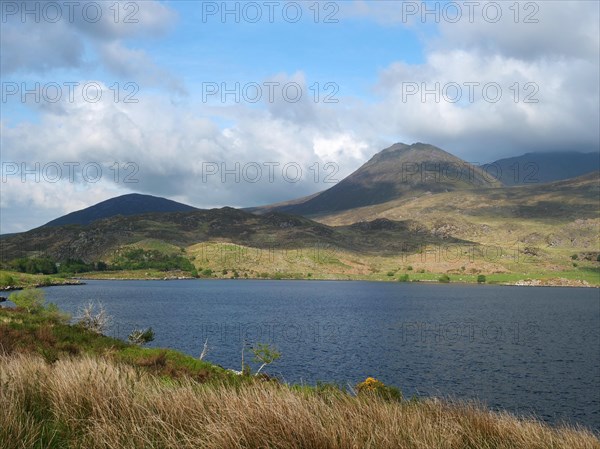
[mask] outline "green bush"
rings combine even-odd
[[[477,283],[485,283],[486,281],[486,276],[481,274],[477,276]]]
[[[112,264],[113,269],[120,270],[155,269],[162,271],[177,270],[187,271],[191,272],[194,268],[190,260],[179,254],[168,255],[156,250],[130,249],[115,257]]]
[[[398,281],[401,282],[408,282],[409,280],[409,275],[405,273],[406,274],[402,274],[404,275],[399,276]]]
[[[20,272],[32,274],[53,274],[57,272],[56,264],[51,259],[47,258],[21,258],[12,260],[8,265],[13,269]]]
[[[201,271],[202,275],[207,276],[212,276],[213,272],[212,269],[208,268]]]
[[[25,309],[29,313],[37,313],[43,310],[45,302],[45,294],[43,290],[32,288],[28,288],[17,292],[15,292],[10,295],[8,299],[14,303],[17,307]]]
[[[402,392],[397,388],[385,385],[384,383],[372,377],[369,377],[364,381],[356,385],[357,396],[375,396],[387,400],[398,401],[402,401]]]
[[[408,270],[406,271],[412,271],[413,269],[414,268],[410,265],[408,265],[406,269]]]
[[[153,341],[155,336],[154,332],[151,327],[144,330],[139,329],[135,329],[129,334],[128,338],[129,342],[140,346],[146,343]]]
[[[450,281],[450,279],[448,275],[444,274],[438,278],[438,282],[443,283],[449,283]]]
[[[390,277],[394,276],[395,273],[392,271],[388,271],[387,274],[388,277]]]
[[[1,273],[0,276],[0,287],[5,287],[14,285],[14,278],[10,275],[7,273]]]
[[[578,255],[577,254],[573,254],[572,256],[571,254],[571,258],[572,260],[576,260],[578,259]]]
[[[62,273],[82,273],[92,271],[95,269],[94,263],[88,264],[83,261],[79,259],[67,259],[65,262],[61,262],[59,270]]]

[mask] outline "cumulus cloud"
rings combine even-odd
[[[116,103],[108,95],[94,103],[85,102],[79,85],[72,102],[65,98],[59,103],[45,109],[39,123],[24,122],[14,127],[2,126],[3,163],[24,163],[30,171],[38,162],[42,168],[53,164],[78,163],[74,185],[84,187],[79,190],[73,187],[66,191],[73,201],[59,205],[51,200],[57,189],[57,183],[47,182],[42,173],[41,182],[35,182],[30,174],[27,178],[26,189],[20,189],[20,172],[7,178],[12,182],[3,184],[3,196],[13,199],[1,207],[15,207],[14,197],[24,204],[52,203],[55,217],[80,203],[90,189],[97,189],[102,198],[108,193],[133,191],[171,197],[199,207],[208,208],[228,205],[241,207],[269,203],[306,195],[330,187],[334,181],[347,175],[375,150],[365,140],[338,126],[336,115],[322,111],[307,114],[303,123],[296,123],[298,116],[307,112],[301,106],[297,114],[288,111],[296,105],[277,99],[266,108],[252,109],[240,105],[205,108],[201,105],[175,106],[161,95],[143,95],[138,103]],[[81,174],[82,167],[91,163],[102,167],[103,178],[91,185]],[[226,111],[234,126],[218,127],[210,117],[218,110]],[[136,182],[123,182],[124,166],[131,162],[139,169],[134,178]],[[2,233],[18,229],[20,221],[4,220]],[[37,226],[54,217],[40,212]],[[121,171],[119,182],[115,182],[115,162]],[[105,92],[108,87],[95,80]],[[97,198],[88,195],[88,204]]]
[[[156,38],[162,36],[173,26],[177,18],[175,12],[163,4],[155,1],[133,2],[53,2],[37,0],[33,1],[4,2],[2,9],[3,31],[0,35],[0,46],[2,50],[2,76],[45,74],[56,70],[102,68],[118,76],[128,76],[140,83],[145,83],[150,86],[163,85],[179,94],[184,94],[185,90],[180,81],[172,74],[156,66],[152,59],[145,51],[127,47],[126,40],[133,38]]]
[[[159,35],[168,31],[177,16],[167,6],[156,2],[139,2],[139,27],[108,20],[93,27],[81,21],[32,27],[19,23],[2,24],[2,73],[17,74],[98,65],[119,76],[135,78],[145,85],[167,87],[165,91],[139,91],[139,103],[115,102],[108,86],[95,79],[105,94],[96,104],[83,100],[80,83],[73,102],[64,98],[56,103],[26,103],[39,112],[39,121],[22,121],[11,127],[2,121],[2,161],[34,163],[95,162],[102,166],[105,176],[93,186],[79,175],[75,182],[20,182],[18,175],[1,184],[2,233],[34,227],[60,215],[119,194],[133,191],[171,197],[198,207],[249,206],[291,199],[331,187],[324,180],[341,180],[379,150],[397,141],[433,143],[470,161],[484,163],[500,157],[534,151],[569,150],[597,150],[599,114],[598,6],[596,2],[538,2],[537,23],[515,23],[505,2],[502,19],[495,24],[482,19],[422,24],[418,16],[404,17],[396,2],[357,2],[343,5],[343,17],[370,18],[387,27],[408,26],[421,34],[423,27],[436,26],[436,33],[425,39],[423,61],[414,65],[399,58],[379,71],[370,100],[339,95],[339,103],[314,102],[304,71],[274,73],[263,81],[298,84],[303,94],[299,102],[289,101],[278,88],[270,102],[265,89],[259,103],[202,101],[195,95],[175,105],[169,97],[170,92],[185,93],[185,85],[174,75],[155,64],[149,54],[131,45],[127,38]],[[137,163],[136,183],[122,183],[126,163]],[[495,97],[495,90],[482,91],[487,82],[501,87],[503,95],[495,102],[483,96]],[[449,101],[445,94],[455,99],[455,84],[462,88],[460,101]],[[117,183],[110,167],[118,162],[121,176]],[[438,102],[432,93],[422,97],[423,88],[438,92]],[[475,83],[472,101],[467,83]],[[296,181],[295,163],[303,172]],[[521,20],[527,12],[520,3]],[[36,215],[24,212],[36,206]],[[561,19],[572,27],[564,29]],[[262,173],[254,182],[259,167]]]

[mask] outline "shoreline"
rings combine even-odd
[[[600,288],[600,285],[589,284],[587,281],[571,280],[564,278],[558,278],[562,283],[557,282],[545,283],[553,280],[546,281],[535,279],[524,279],[513,282],[487,282],[483,283],[462,281],[441,282],[437,280],[411,280],[401,282],[397,280],[357,279],[326,279],[304,278],[226,278],[222,277],[204,278],[186,277],[182,276],[174,277],[124,277],[120,278],[116,277],[99,278],[82,276],[83,277],[71,278],[76,280],[113,281],[187,281],[194,280],[217,281],[233,280],[236,281],[302,281],[325,282],[338,281],[357,282],[394,283],[405,284],[430,284],[447,285],[451,284],[468,285],[481,285],[515,287],[548,287],[581,288]],[[75,283],[70,285],[84,285],[85,281],[79,284]]]

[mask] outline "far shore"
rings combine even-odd
[[[170,281],[199,279],[216,281],[223,280],[252,281],[261,280],[282,280],[313,281],[354,281],[373,282],[420,283],[445,285],[450,284],[473,285],[493,285],[510,286],[545,287],[599,288],[600,285],[593,285],[584,280],[572,280],[563,278],[549,279],[525,279],[514,282],[473,282],[462,280],[452,280],[449,282],[441,282],[435,279],[426,279],[402,281],[395,279],[384,279],[362,278],[357,277],[351,278],[314,278],[310,277],[300,278],[289,278],[283,277],[279,278],[271,277],[264,278],[224,277],[199,277],[197,278],[189,276],[162,276],[138,277],[134,276],[116,277],[103,277],[83,275],[71,278],[77,280],[97,280],[126,281],[137,280],[158,281],[170,280]]]

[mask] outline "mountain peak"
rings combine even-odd
[[[73,212],[46,223],[43,227],[49,227],[73,224],[82,225],[86,225],[94,221],[119,215],[127,216],[148,213],[177,212],[186,212],[198,209],[191,206],[164,198],[150,195],[135,193],[131,193],[108,199],[87,208]]]
[[[413,196],[428,192],[440,192],[474,188],[497,187],[501,183],[493,182],[486,178],[480,169],[457,157],[433,145],[417,142],[410,145],[403,143],[397,143],[376,153],[368,162],[336,185],[302,203],[282,207],[281,210],[293,213],[308,215],[344,210],[381,203],[404,197]]]

